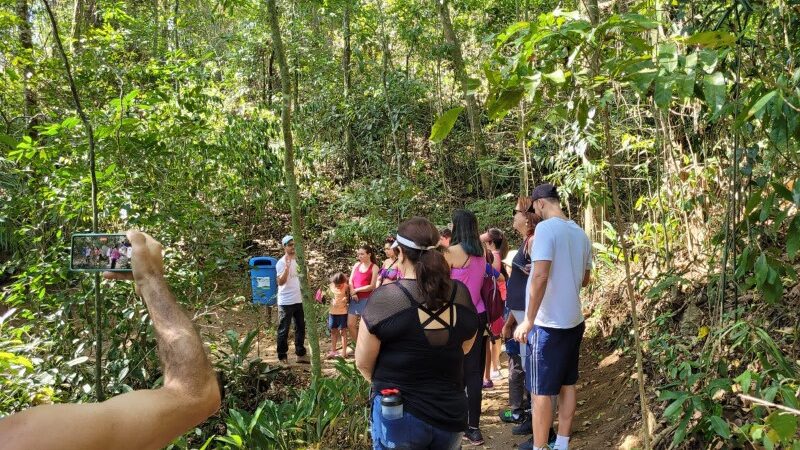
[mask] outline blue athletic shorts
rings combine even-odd
[[[363,311],[366,306],[368,299],[362,299],[358,301],[351,300],[348,306],[348,314],[357,315],[362,315]]]
[[[328,329],[345,329],[349,326],[347,324],[348,314],[338,314],[334,315],[329,313],[328,322]]]
[[[534,395],[558,395],[562,386],[568,386],[576,384],[578,377],[579,351],[586,325],[582,323],[572,329],[562,329],[543,327],[535,325],[528,337],[528,344],[526,349],[528,356],[525,371],[525,381],[526,389]]]

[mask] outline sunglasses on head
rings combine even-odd
[[[532,205],[526,210],[519,210],[515,208],[513,210],[513,215],[515,215],[518,213],[533,213],[534,211],[533,205]]]

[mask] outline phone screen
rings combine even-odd
[[[124,234],[104,234],[82,233],[72,235],[71,260],[70,270],[79,271],[109,271],[128,272],[132,270],[131,265],[132,246]]]

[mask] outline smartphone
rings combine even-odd
[[[529,269],[531,268],[526,268],[525,266],[521,266],[521,265],[515,262],[512,262],[513,266],[517,267],[519,269],[524,272],[529,272]]]
[[[70,270],[96,272],[100,271],[127,272],[132,271],[131,263],[132,247],[125,234],[99,233],[75,233],[72,238]]]

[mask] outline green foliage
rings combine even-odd
[[[225,332],[227,340],[227,350],[220,346],[216,346],[215,353],[216,361],[214,365],[221,375],[224,381],[225,399],[225,406],[229,408],[237,407],[244,408],[249,407],[258,396],[268,390],[276,373],[284,369],[280,367],[269,367],[261,358],[249,358],[255,340],[259,334],[259,330],[252,330],[240,339],[237,333],[231,329]]]
[[[342,445],[365,442],[369,416],[368,397],[369,391],[368,384],[355,369],[353,364],[340,359],[336,364],[337,374],[336,378],[322,378],[317,385],[296,393],[287,401],[278,403],[268,400],[260,404],[253,414],[237,409],[231,409],[226,420],[227,432],[225,436],[216,437],[218,448],[232,449],[257,448],[293,449],[297,447],[327,441],[326,436]],[[334,426],[339,426],[347,430],[346,436],[333,438]]]
[[[688,344],[676,336],[662,335],[650,342],[652,354],[669,382],[660,388],[659,400],[665,402],[664,417],[677,425],[673,438],[673,446],[678,445],[690,436],[701,436],[708,442],[721,439],[729,444],[758,443],[771,448],[799,443],[794,440],[794,427],[783,419],[778,419],[779,432],[774,430],[777,414],[767,415],[765,408],[755,405],[752,410],[753,421],[740,425],[731,425],[729,420],[738,408],[726,405],[724,399],[732,398],[739,392],[795,408],[799,404],[793,392],[800,386],[796,364],[785,357],[774,339],[758,325],[742,320],[706,335],[701,334]],[[749,367],[742,370],[715,356],[710,346],[705,346],[699,357],[693,355],[695,346],[702,344],[704,340],[728,347],[731,361],[753,361]]]
[[[456,107],[447,111],[440,116],[432,126],[429,140],[435,143],[440,143],[449,135],[461,111],[463,111],[464,107]]]

